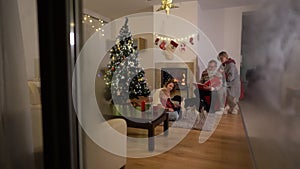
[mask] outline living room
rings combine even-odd
[[[110,169],[191,168],[254,169],[294,168],[298,166],[299,142],[299,87],[298,73],[299,53],[300,3],[292,0],[285,3],[279,1],[221,0],[129,0],[125,1],[81,0],[56,2],[43,0],[13,0],[6,3],[1,0],[0,53],[0,97],[0,168],[8,169],[21,168],[44,169],[52,168],[92,169],[101,168]],[[234,101],[239,109],[233,114],[233,107],[227,111],[228,99],[222,106],[220,86],[208,85],[209,96],[203,97],[200,89],[204,73],[214,64],[216,72],[223,70],[227,62],[222,61],[220,52],[224,50],[237,71],[241,89],[238,101]],[[164,99],[166,95],[172,104],[171,111]],[[224,82],[223,88],[227,91],[231,89]],[[226,73],[219,76],[227,81]],[[172,119],[175,111],[176,118]]]
[[[162,70],[166,70],[178,81],[179,80],[180,95],[186,98],[194,97],[194,93],[195,87],[193,83],[199,81],[201,73],[206,67],[207,63],[211,59],[217,60],[217,51],[229,48],[235,50],[230,50],[230,55],[239,63],[242,61],[240,56],[242,35],[234,32],[242,32],[242,18],[243,12],[248,12],[255,9],[254,4],[236,4],[232,7],[209,9],[203,9],[198,1],[179,2],[180,8],[171,10],[172,15],[168,16],[164,11],[156,14],[151,13],[161,6],[157,5],[152,6],[150,1],[146,10],[135,10],[143,13],[128,15],[128,28],[137,42],[138,46],[138,57],[140,62],[140,66],[144,69],[149,89],[151,93],[158,89],[163,87],[164,76]],[[106,75],[105,70],[109,64],[112,54],[111,52],[106,52],[118,41],[117,37],[122,36],[121,32],[127,19],[122,14],[106,13],[96,8],[112,8],[112,2],[106,5],[99,6],[96,1],[83,1],[83,7],[84,11],[83,22],[84,27],[87,32],[83,38],[87,40],[84,47],[82,58],[96,59],[95,63],[100,63],[96,79],[96,96],[100,111],[111,112],[104,108],[103,95],[103,85],[103,78]],[[162,141],[155,137],[155,148],[154,152],[147,152],[147,139],[140,142],[127,138],[127,157],[133,157],[127,159],[126,168],[133,164],[132,168],[137,168],[134,164],[141,163],[143,160],[134,160],[131,158],[139,158],[157,155],[167,150],[180,140],[182,137],[177,135],[177,139],[172,140],[169,146],[163,147],[156,143],[168,141]],[[110,44],[102,49],[94,48],[95,44],[99,45],[97,30],[93,28],[94,21],[90,24],[89,19],[92,15],[97,18],[112,18],[113,21],[103,21],[108,23],[104,27],[100,28],[100,35],[104,38],[105,44]],[[129,128],[127,131],[135,137],[147,137],[147,130],[142,130]],[[206,139],[214,132],[202,132],[206,137],[201,136],[201,139]],[[199,140],[199,133],[196,132],[192,137],[195,141]],[[243,165],[236,161],[231,161],[230,163],[237,165]],[[91,67],[96,64],[89,62],[85,63]],[[92,164],[87,157],[86,165]],[[182,74],[185,74],[185,81],[182,81]],[[126,9],[125,5],[134,6],[127,4],[119,5]],[[183,69],[184,72],[176,73],[179,69]],[[219,45],[217,50],[212,44],[215,44]],[[177,29],[171,24],[176,22]],[[82,88],[91,88],[86,86],[81,84]],[[166,49],[173,46],[173,51]],[[160,168],[169,167],[169,165],[165,165]],[[83,83],[89,80],[84,78]],[[144,168],[150,167],[147,163]],[[120,114],[128,116],[125,112]],[[183,168],[179,164],[177,168]],[[245,139],[242,145],[245,146]],[[215,36],[215,40],[210,38]],[[99,53],[96,57],[94,53]],[[80,59],[80,63],[85,61]],[[183,131],[183,135],[188,134]],[[164,25],[163,29],[160,25]],[[100,55],[100,51],[104,51]],[[114,67],[112,64],[110,69]],[[158,126],[156,130],[160,130]],[[208,36],[207,32],[211,33]],[[90,104],[89,108],[93,107]],[[241,154],[246,153],[242,151]],[[203,29],[206,30],[205,34]],[[173,73],[170,73],[172,69]],[[248,163],[250,158],[248,157]]]

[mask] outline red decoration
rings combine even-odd
[[[145,103],[146,103],[144,99],[141,103],[141,111],[144,112],[145,110]]]
[[[173,50],[174,49],[178,47],[178,43],[174,42],[176,41],[171,40],[170,44],[173,46],[171,46]]]
[[[194,38],[192,37],[190,37],[189,41],[193,46],[194,44]]]
[[[112,67],[111,70],[114,71],[115,71],[115,67]]]
[[[162,41],[160,45],[159,46],[162,50],[166,50],[166,41]]]

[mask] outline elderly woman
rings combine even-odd
[[[178,105],[174,104],[171,100],[171,93],[174,89],[175,83],[171,80],[170,80],[165,84],[164,88],[161,89],[159,95],[160,101],[162,105],[169,115],[169,119],[173,121],[178,120],[180,111],[180,105]]]

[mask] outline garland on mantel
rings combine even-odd
[[[187,47],[187,44],[194,45],[199,41],[199,35],[197,34],[193,34],[185,37],[177,38],[171,38],[169,37],[156,34],[155,33],[155,38],[154,43],[156,46],[160,46],[158,47],[163,50],[167,50],[169,47],[173,53],[177,48],[178,47],[181,52],[185,52]]]

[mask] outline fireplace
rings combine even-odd
[[[187,86],[187,68],[161,68],[161,87],[170,79],[174,79],[175,83],[176,81],[175,88],[176,89],[178,89]]]
[[[195,79],[196,67],[196,61],[192,62],[193,61],[189,62],[164,62],[156,63],[155,66],[156,69],[155,74],[155,88],[157,89],[162,87],[166,83],[169,78],[175,79],[177,82],[177,84],[175,84],[175,89],[176,89],[173,94],[174,95],[179,95],[185,98],[189,98],[189,96],[193,96],[193,87],[192,83],[196,81]]]

